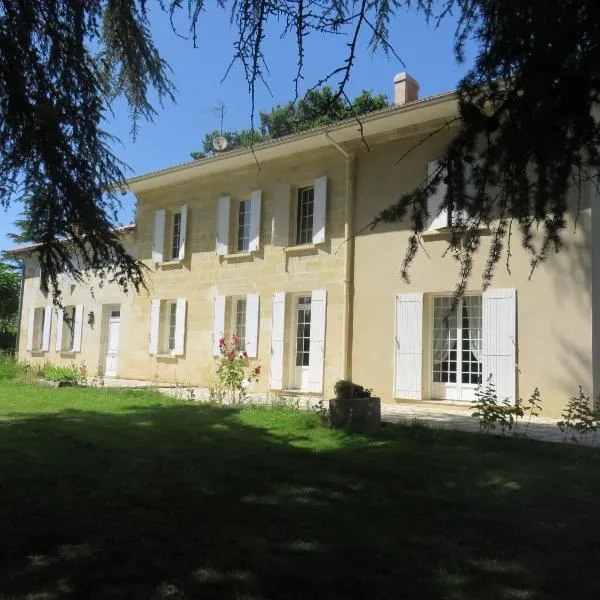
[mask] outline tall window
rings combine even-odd
[[[62,349],[68,351],[72,350],[74,344],[75,306],[64,307],[63,320]]]
[[[297,205],[296,234],[296,245],[307,244],[312,242],[313,232],[314,197],[314,187],[307,187],[298,190]]]
[[[176,315],[177,307],[175,302],[170,302],[168,306],[168,333],[167,346],[169,351],[175,350],[176,328]]]
[[[237,250],[239,252],[246,252],[249,250],[250,236],[250,209],[251,205],[249,200],[243,200],[239,202],[238,223]]]
[[[237,299],[234,299],[235,304],[234,309],[234,325],[233,329],[234,333],[240,340],[240,350],[244,351],[246,343],[246,298],[241,298]]]
[[[311,311],[311,296],[301,296],[298,298],[297,313],[297,325],[296,348],[296,367],[309,366],[310,348]]]
[[[34,333],[33,350],[38,351],[42,349],[43,345],[43,335],[45,320],[45,310],[42,306],[41,308],[35,308],[34,319]]]
[[[453,308],[454,298],[450,296],[433,298],[433,383],[467,384],[471,385],[480,383],[482,371],[482,307],[481,296],[465,296],[459,300]]]
[[[171,258],[176,260],[179,256],[179,250],[181,239],[181,218],[182,216],[180,212],[173,214],[173,230],[171,252]]]

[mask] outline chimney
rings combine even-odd
[[[402,72],[394,76],[394,102],[395,106],[401,106],[414,101],[418,100],[419,85],[415,79],[405,72]]]

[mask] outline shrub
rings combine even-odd
[[[65,382],[79,384],[85,383],[86,377],[86,373],[85,369],[74,364],[67,366],[56,366],[48,363],[44,368],[43,373],[43,377],[47,380],[57,382]]]
[[[226,343],[225,338],[219,340],[220,355],[217,361],[216,377],[217,381],[217,387],[210,390],[210,397],[212,401],[222,403],[227,401],[234,404],[243,402],[247,395],[247,389],[253,382],[258,381],[261,371],[260,365],[250,369],[248,353],[241,350],[239,338],[234,335],[230,343]]]
[[[8,352],[4,352],[0,351],[0,380],[11,380],[16,378],[22,370],[13,353]]]
[[[363,386],[356,384],[349,380],[340,380],[335,383],[334,390],[335,394],[338,399],[345,398],[369,398],[372,394],[372,388],[364,388]]]
[[[567,405],[562,414],[563,419],[557,423],[558,426],[563,433],[565,442],[570,435],[570,440],[576,442],[582,439],[586,439],[589,434],[593,434],[592,445],[597,431],[600,426],[600,411],[594,408],[590,397],[585,395],[583,388],[579,385],[579,394],[571,397]]]

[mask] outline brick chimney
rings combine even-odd
[[[405,72],[401,72],[394,76],[394,102],[395,106],[401,106],[414,101],[418,100],[418,96],[419,86],[418,82],[407,73]]]

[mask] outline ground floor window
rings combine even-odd
[[[434,296],[432,304],[432,370],[433,396],[439,398],[465,400],[472,400],[476,386],[481,381],[482,367],[482,299],[480,295],[469,295],[459,299],[449,296]]]

